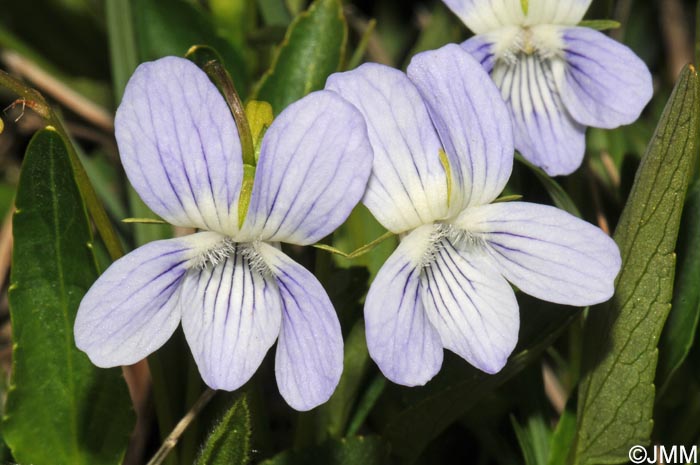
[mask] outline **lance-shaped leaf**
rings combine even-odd
[[[388,459],[389,451],[386,444],[377,436],[362,437],[358,436],[339,440],[329,440],[318,446],[297,450],[291,450],[283,452],[272,458],[261,463],[261,465],[306,465],[310,464],[317,465],[383,465],[390,463]]]
[[[688,194],[684,208],[677,250],[678,255],[677,272],[674,288],[673,306],[667,322],[664,328],[660,345],[660,356],[658,373],[656,379],[662,389],[668,382],[673,374],[683,362],[688,354],[693,344],[700,315],[700,251],[698,240],[700,236],[700,181],[695,181]]]
[[[652,411],[655,393],[654,378],[657,361],[657,343],[671,304],[675,266],[675,248],[683,204],[691,173],[695,151],[697,120],[697,76],[693,68],[688,68],[683,73],[672,95],[640,166],[630,196],[615,233],[615,239],[620,247],[623,263],[613,299],[606,305],[592,309],[586,324],[584,350],[584,375],[579,391],[577,432],[569,463],[580,464],[619,463],[627,461],[630,446],[648,443],[652,428]]]
[[[298,16],[289,27],[271,67],[265,74],[254,90],[254,99],[266,101],[272,105],[275,114],[279,114],[286,106],[313,91],[321,89],[329,75],[339,70],[344,58],[347,38],[347,27],[340,0],[315,0],[309,9]]]
[[[83,465],[120,464],[125,451],[134,421],[127,390],[119,369],[103,370],[92,365],[87,356],[76,348],[73,336],[73,324],[80,300],[97,277],[96,261],[92,251],[92,238],[85,206],[78,189],[67,149],[60,135],[50,127],[37,133],[28,147],[21,172],[14,219],[14,243],[11,284],[9,295],[13,334],[13,369],[4,418],[3,435],[17,461],[24,464]]]

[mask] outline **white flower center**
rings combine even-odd
[[[192,267],[203,269],[216,266],[224,262],[231,257],[237,255],[246,261],[251,270],[263,276],[268,276],[272,274],[270,269],[260,252],[260,241],[248,242],[237,242],[227,236],[221,236],[220,240],[201,250],[193,260]]]
[[[497,60],[513,64],[525,56],[536,55],[541,59],[549,59],[562,56],[564,46],[560,27],[552,25],[535,25],[533,26],[509,26],[489,33],[490,39],[494,44],[494,50]]]
[[[452,224],[446,223],[436,223],[429,239],[429,244],[425,251],[421,260],[421,265],[424,267],[429,266],[436,258],[441,249],[449,242],[454,248],[463,251],[476,251],[482,248],[485,244],[485,240],[479,235],[458,227]]]

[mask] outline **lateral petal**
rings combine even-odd
[[[439,372],[443,359],[443,347],[438,333],[427,317],[421,296],[421,277],[423,255],[429,253],[434,226],[428,224],[412,232],[403,239],[398,247],[381,268],[370,287],[365,303],[364,310],[367,343],[370,355],[385,376],[395,383],[408,386],[424,385]]]
[[[229,255],[220,262],[191,269],[187,274],[182,285],[181,298],[183,330],[202,377],[206,384],[214,389],[235,390],[247,382],[255,372],[280,332],[281,318],[281,303],[279,291],[273,277],[259,268],[251,245],[230,243]]]
[[[123,166],[131,183],[144,201],[153,211],[174,225],[231,233],[237,230],[237,206],[242,177],[242,154],[237,129],[228,107],[216,87],[209,80],[205,73],[187,59],[167,57],[140,65],[129,81],[115,118],[115,131]]]
[[[287,107],[273,122],[263,138],[252,195],[242,234],[250,240],[259,239],[275,242],[279,241],[302,245],[314,243],[332,232],[345,221],[364,193],[372,165],[372,150],[367,138],[366,127],[361,114],[350,104],[333,92],[318,91]]]
[[[459,355],[477,368],[491,374],[499,372],[505,365],[517,342],[519,327],[518,305],[513,290],[503,277],[483,255],[483,250],[473,247],[469,250],[459,250],[447,239],[442,239],[431,264],[425,268],[421,280],[421,293],[428,318],[440,335],[443,346]]]
[[[369,137],[374,153],[373,169],[363,201],[380,223],[392,232],[400,233],[445,217],[448,211],[447,192],[447,176],[440,159],[441,144],[422,99],[414,85],[403,72],[380,64],[367,63],[354,70],[330,75],[325,88],[336,92],[359,109],[367,123]]]
[[[335,390],[343,370],[343,341],[340,325],[334,308],[326,292],[313,274],[281,252],[270,245],[262,244],[260,252],[276,278],[282,303],[282,322],[276,354],[275,367],[277,383],[281,394],[290,406],[299,411],[307,411],[327,401]]]
[[[494,50],[494,41],[490,39],[489,34],[483,34],[474,36],[465,41],[461,45],[461,47],[479,62],[479,63],[489,75],[492,72],[497,60],[495,51]]]
[[[511,175],[513,160],[513,133],[508,111],[498,90],[487,73],[472,56],[456,44],[449,44],[437,50],[420,53],[414,57],[408,67],[408,76],[415,84],[424,100],[450,162],[454,187],[450,207],[451,213],[456,214],[467,206],[489,203],[501,193]]]
[[[550,60],[542,61],[537,55],[525,55],[513,63],[500,62],[495,67],[492,76],[509,108],[514,127],[515,148],[527,159],[547,172],[550,176],[565,175],[572,173],[581,165],[585,150],[585,127],[573,119],[563,104],[553,77],[552,64]]]
[[[574,119],[584,125],[610,129],[636,121],[653,94],[652,76],[644,62],[626,46],[617,42],[598,31],[581,27],[563,29],[564,52],[567,62],[561,62],[555,70],[554,75],[565,106]]]
[[[77,347],[87,353],[93,363],[103,368],[136,363],[159,348],[170,338],[180,321],[179,290],[180,284],[198,249],[198,234],[181,238],[151,242],[135,250],[116,261],[101,275],[82,299],[74,326],[75,339]]]
[[[621,261],[619,249],[613,240],[598,228],[563,211],[549,206],[518,202],[510,202],[489,205],[467,210],[456,222],[463,229],[484,239],[487,245],[486,250],[505,277],[524,292],[541,299],[565,305],[587,306],[603,302],[611,298],[614,292],[614,281],[620,269]]]

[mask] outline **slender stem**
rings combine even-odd
[[[242,152],[243,163],[254,167],[256,164],[254,146],[250,126],[245,113],[245,108],[236,90],[231,77],[222,64],[216,61],[210,61],[203,66],[203,69],[219,88],[231,111],[238,130]]]
[[[364,245],[352,252],[347,253],[335,248],[324,244],[314,244],[313,247],[341,256],[348,259],[354,259],[367,253],[376,247],[376,246],[395,235],[392,231],[387,231],[383,235],[367,244]]]
[[[178,423],[172,431],[164,441],[160,448],[147,465],[160,465],[165,459],[170,452],[177,444],[181,436],[196,417],[214,396],[217,393],[214,390],[207,388],[202,394],[192,407]]]

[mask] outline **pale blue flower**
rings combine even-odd
[[[621,262],[617,245],[599,229],[556,208],[522,202],[491,203],[500,195],[510,177],[513,161],[513,139],[509,113],[497,89],[477,61],[455,44],[414,56],[406,74],[378,64],[366,64],[353,71],[332,75],[325,86],[355,105],[365,117],[374,154],[373,170],[363,202],[386,229],[402,236],[400,245],[379,271],[369,291],[365,305],[366,334],[370,354],[384,374],[393,381],[405,385],[423,385],[439,371],[443,358],[443,347],[453,351],[478,368],[491,374],[500,371],[517,343],[519,326],[518,302],[508,280],[524,292],[544,300],[571,305],[590,305],[610,299]]]
[[[553,176],[570,174],[581,165],[585,150],[585,131],[587,126],[610,129],[635,121],[652,96],[652,77],[645,64],[627,47],[592,29],[578,26],[592,0],[442,0],[476,35],[462,44],[490,74],[506,101],[514,124],[515,147],[526,158]]]
[[[367,140],[365,124],[357,109],[330,91],[315,92],[288,107],[272,122],[263,139],[248,211],[243,224],[239,228],[239,202],[244,171],[238,132],[226,102],[204,73],[188,60],[170,57],[139,66],[129,82],[114,123],[122,162],[131,183],[149,207],[172,225],[195,228],[201,231],[185,237],[153,242],[137,249],[112,264],[91,288],[80,305],[75,325],[76,344],[97,366],[108,367],[135,363],[165,344],[180,323],[204,381],[214,389],[236,390],[251,377],[277,339],[276,375],[280,393],[292,407],[305,411],[329,399],[342,373],[343,347],[339,321],[328,296],[316,278],[280,250],[280,242],[302,245],[312,244],[338,228],[362,196],[371,170],[372,151]]]

